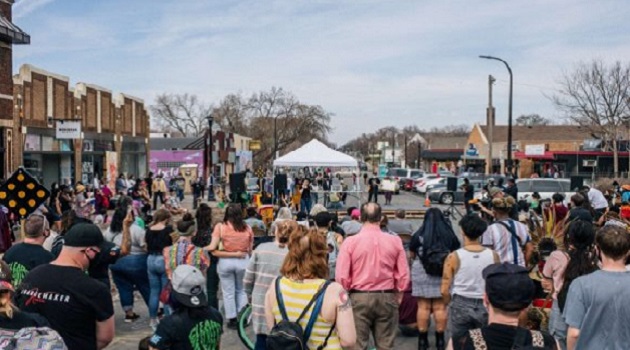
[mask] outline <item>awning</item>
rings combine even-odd
[[[4,16],[0,15],[0,41],[9,43],[14,44],[30,44],[30,36],[10,21]]]
[[[437,160],[459,160],[462,156],[464,152],[460,149],[454,150],[450,150],[446,149],[447,150],[422,150],[422,157],[426,159]]]
[[[514,151],[514,158],[517,159],[528,159],[549,160],[555,160],[555,153],[550,151],[545,151],[544,154],[534,155],[526,155],[525,152],[520,151],[516,151],[515,153]]]

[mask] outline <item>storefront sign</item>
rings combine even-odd
[[[79,139],[81,136],[81,121],[56,121],[56,139]]]
[[[473,156],[478,156],[479,154],[478,150],[474,144],[470,143],[467,149],[466,150],[466,156],[470,156],[475,157]]]
[[[537,145],[526,145],[525,148],[525,155],[528,156],[541,156],[545,155],[545,145],[543,144],[539,144]]]

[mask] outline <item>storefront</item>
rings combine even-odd
[[[75,167],[73,154],[74,150],[73,144],[71,140],[58,140],[54,138],[54,131],[42,129],[26,135],[24,141],[23,164],[26,170],[48,188],[55,182],[60,183],[74,183],[74,169]],[[35,128],[29,128],[30,132]]]
[[[146,167],[147,161],[147,156],[145,138],[125,137],[122,144],[121,161],[121,167],[119,172],[128,175],[133,175],[136,177],[144,177],[148,172]]]
[[[86,139],[83,140],[82,159],[82,181],[87,184],[92,183],[95,177],[99,179],[106,175],[106,165],[105,152],[114,151],[113,135],[103,135],[87,133],[85,135]]]

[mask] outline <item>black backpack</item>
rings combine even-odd
[[[450,250],[445,247],[440,243],[431,248],[427,249],[426,254],[423,254],[421,261],[426,273],[431,276],[442,277],[443,275],[444,262],[447,257],[450,253]]]
[[[331,282],[327,280],[324,284],[309,302],[300,315],[295,321],[290,321],[287,316],[280,288],[280,282],[281,278],[277,278],[275,284],[276,297],[279,309],[282,316],[282,320],[274,325],[266,339],[267,350],[308,350],[307,344],[317,317],[320,312],[323,301],[325,291]],[[305,329],[302,328],[299,323],[311,307],[313,307],[310,318]],[[336,324],[333,324],[323,344],[317,348],[319,350],[324,349],[327,345],[328,340]]]

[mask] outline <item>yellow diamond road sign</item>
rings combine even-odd
[[[27,172],[23,168],[19,168],[0,188],[0,203],[8,208],[10,212],[14,213],[17,217],[25,218],[38,208],[50,195],[49,191]]]

